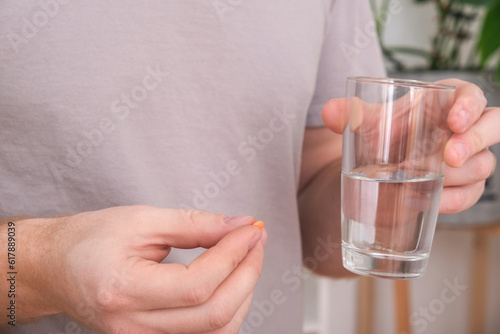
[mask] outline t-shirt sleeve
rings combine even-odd
[[[376,32],[375,24],[368,0],[333,0],[328,26],[326,31],[319,63],[315,90],[308,113],[306,125],[310,127],[324,126],[321,116],[321,111],[325,103],[332,98],[339,98],[345,96],[345,82],[347,77],[354,76],[367,76],[382,77],[387,76]]]

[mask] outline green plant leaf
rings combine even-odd
[[[484,66],[489,57],[497,50],[500,48],[500,1],[496,1],[496,3],[488,9],[484,20],[482,29],[480,33],[480,37],[478,45],[478,50],[480,54],[481,60],[481,66]]]
[[[450,0],[450,3],[466,4],[470,5],[479,6],[487,6],[497,1],[495,0]]]

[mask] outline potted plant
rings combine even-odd
[[[451,70],[472,71],[485,70],[488,63],[500,49],[500,0],[412,0],[418,4],[432,3],[436,12],[437,28],[427,47],[418,48],[406,46],[387,46],[384,39],[385,21],[392,0],[384,0],[378,1],[370,0],[375,14],[377,30],[383,54],[394,71],[400,72],[417,69],[409,67],[401,58],[402,55],[410,55],[424,59],[426,66],[417,70]],[[465,61],[463,55],[466,43],[472,40],[476,44]],[[490,64],[495,68],[495,79],[500,82],[500,58],[497,58],[496,64]],[[481,30],[474,32],[472,28],[482,16]],[[480,15],[483,10],[485,12],[483,16]]]
[[[384,38],[384,33],[388,28],[386,20],[392,2],[398,0],[370,0],[374,12],[377,30],[382,51],[385,58],[390,76],[429,81],[436,81],[441,79],[455,77],[474,83],[482,88],[491,106],[500,106],[500,0],[411,0],[419,4],[432,4],[434,9],[436,22],[436,29],[426,45],[421,47],[411,47],[406,45],[388,46]],[[467,211],[457,214],[440,217],[440,223],[452,225],[474,223],[487,223],[500,218],[500,168],[497,164],[496,174],[487,180],[484,194],[476,205]],[[420,58],[422,65],[413,68],[407,64],[408,56]],[[491,148],[500,161],[500,144]],[[473,28],[479,24],[479,29]],[[470,51],[466,51],[468,44]]]

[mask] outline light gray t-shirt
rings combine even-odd
[[[296,200],[303,134],[306,126],[322,126],[320,112],[327,99],[343,96],[345,77],[352,75],[385,75],[367,0],[286,0],[134,1],[4,0],[0,5],[0,217],[24,214],[43,217],[94,210],[121,205],[146,204],[164,207],[198,208],[229,215],[251,215],[265,222],[269,234],[262,276],[256,288],[253,305],[240,333],[302,333],[302,287],[300,238]],[[82,326],[59,314],[31,324],[8,329],[6,333],[91,333]],[[202,250],[172,252],[168,261],[189,261]]]

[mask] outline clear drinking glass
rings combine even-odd
[[[354,77],[347,79],[346,103],[349,113],[349,122],[343,135],[342,186],[342,252],[344,267],[355,273],[397,279],[414,278],[422,275],[425,269],[432,243],[443,184],[443,153],[445,144],[451,133],[446,123],[455,87],[446,85],[409,80],[382,78]]]

